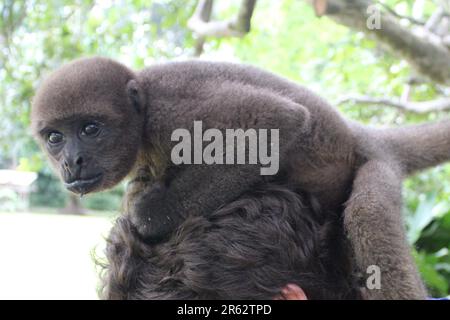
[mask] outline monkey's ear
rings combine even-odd
[[[142,95],[141,97],[139,86],[136,80],[132,79],[127,84],[126,89],[127,95],[136,111],[139,113],[142,111],[143,102]]]

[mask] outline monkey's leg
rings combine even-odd
[[[406,240],[402,214],[401,175],[399,170],[387,163],[372,159],[358,170],[351,196],[344,213],[344,225],[353,250],[354,257],[360,272],[365,275],[366,285],[365,294],[367,299],[425,299],[427,294],[412,257]]]

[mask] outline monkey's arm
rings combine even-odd
[[[181,170],[168,181],[147,186],[131,210],[131,219],[140,234],[147,239],[160,239],[175,229],[184,219],[186,215],[202,215],[210,213],[233,200],[257,183],[262,180],[260,165],[250,164],[214,164],[210,165],[202,164],[195,165],[181,165]],[[280,163],[291,149],[294,143],[299,140],[309,122],[309,113],[304,107],[274,93],[243,86],[244,85],[231,83],[218,89],[214,92],[214,100],[226,99],[229,105],[226,116],[238,113],[241,117],[228,117],[236,122],[228,123],[222,122],[220,129],[275,129],[279,130],[279,151],[277,155]],[[269,144],[273,141],[257,141],[260,149],[263,142]],[[249,151],[249,143],[244,147],[247,155]],[[206,107],[209,101],[200,102]],[[268,151],[272,149],[268,144]],[[235,154],[239,146],[235,147]],[[250,150],[255,153],[259,150]],[[271,154],[272,159],[276,154]]]
[[[137,202],[141,201],[142,197],[148,192],[149,188],[155,184],[155,180],[152,175],[150,169],[147,167],[139,167],[135,172],[130,181],[128,182],[123,202],[122,203],[122,210],[127,214],[132,213],[135,207]]]
[[[158,182],[148,185],[133,196],[129,202],[131,206],[131,220],[140,235],[148,241],[157,241],[168,235],[180,225],[188,215],[206,215],[213,212],[221,206],[232,201],[260,179],[258,166],[254,165],[231,166],[225,165],[191,165],[183,169],[168,185]]]
[[[376,277],[377,273],[368,272],[368,266],[375,266],[379,268],[380,274],[380,288],[368,288],[366,283],[366,299],[426,299],[426,292],[412,257],[406,240],[404,226],[401,213],[401,177],[399,169],[387,163],[376,160],[371,160],[360,168],[355,179],[351,196],[344,213],[344,226],[348,236],[359,271],[367,277],[372,275]]]

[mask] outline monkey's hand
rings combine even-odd
[[[134,198],[129,203],[129,212],[131,221],[138,232],[144,239],[151,242],[155,242],[163,239],[167,235],[171,234],[182,222],[184,219],[171,205],[170,197],[168,197],[167,189],[162,183],[156,182],[142,190],[137,194],[135,193]]]

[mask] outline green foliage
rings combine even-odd
[[[40,172],[39,172],[37,181],[34,185],[35,189],[33,191],[30,196],[30,205],[38,207],[55,207],[59,208],[63,207],[67,199],[67,193],[64,192],[63,187],[59,180],[46,168]]]
[[[450,211],[450,204],[445,202],[436,202],[436,192],[431,194],[427,194],[423,199],[420,199],[417,207],[415,211],[410,213],[406,216],[406,220],[408,229],[408,234],[407,232],[408,239],[411,244],[415,244],[419,239],[421,235],[427,226],[433,221],[441,217]]]
[[[449,287],[450,265],[450,260],[448,250],[444,248],[439,251],[435,253],[428,253],[424,251],[416,254],[416,260],[421,274],[430,289],[431,296],[445,296],[449,295]]]
[[[120,208],[125,188],[123,183],[117,187],[111,190],[106,192],[88,195],[82,199],[82,205],[89,209],[97,210],[118,211]]]
[[[35,191],[31,197],[32,205],[63,206],[67,195],[51,172],[28,131],[30,103],[34,90],[48,71],[73,58],[92,55],[105,55],[119,60],[132,67],[139,68],[157,61],[189,56],[193,53],[194,40],[186,25],[195,7],[196,1],[166,0],[99,1],[89,0],[54,0],[50,1],[34,0],[22,1],[2,0],[0,4],[0,82],[0,166],[40,171]],[[243,38],[208,39],[205,49],[205,57],[215,59],[222,58],[254,64],[306,85],[332,102],[348,94],[360,94],[377,97],[399,97],[404,92],[406,80],[416,73],[406,62],[385,52],[377,43],[326,18],[317,18],[306,1],[285,0],[281,1],[258,1],[252,23],[252,32]],[[450,244],[450,165],[444,165],[416,176],[405,181],[405,218],[408,229],[408,239],[416,248],[416,258],[421,271],[433,294],[446,296],[449,292],[450,274],[449,248]],[[349,117],[373,125],[394,125],[432,120],[446,115],[434,113],[423,115],[406,113],[384,106],[363,106],[347,102],[338,108]],[[90,208],[118,210],[123,190],[122,186],[108,193],[83,197],[82,204]],[[435,83],[426,82],[413,88],[411,98],[418,101],[434,98],[439,90]],[[216,1],[215,18],[232,18],[236,13],[240,0]],[[383,0],[400,14],[411,15],[416,2],[411,0]],[[414,10],[417,19],[425,20],[435,10],[435,0],[424,2],[423,11]]]

